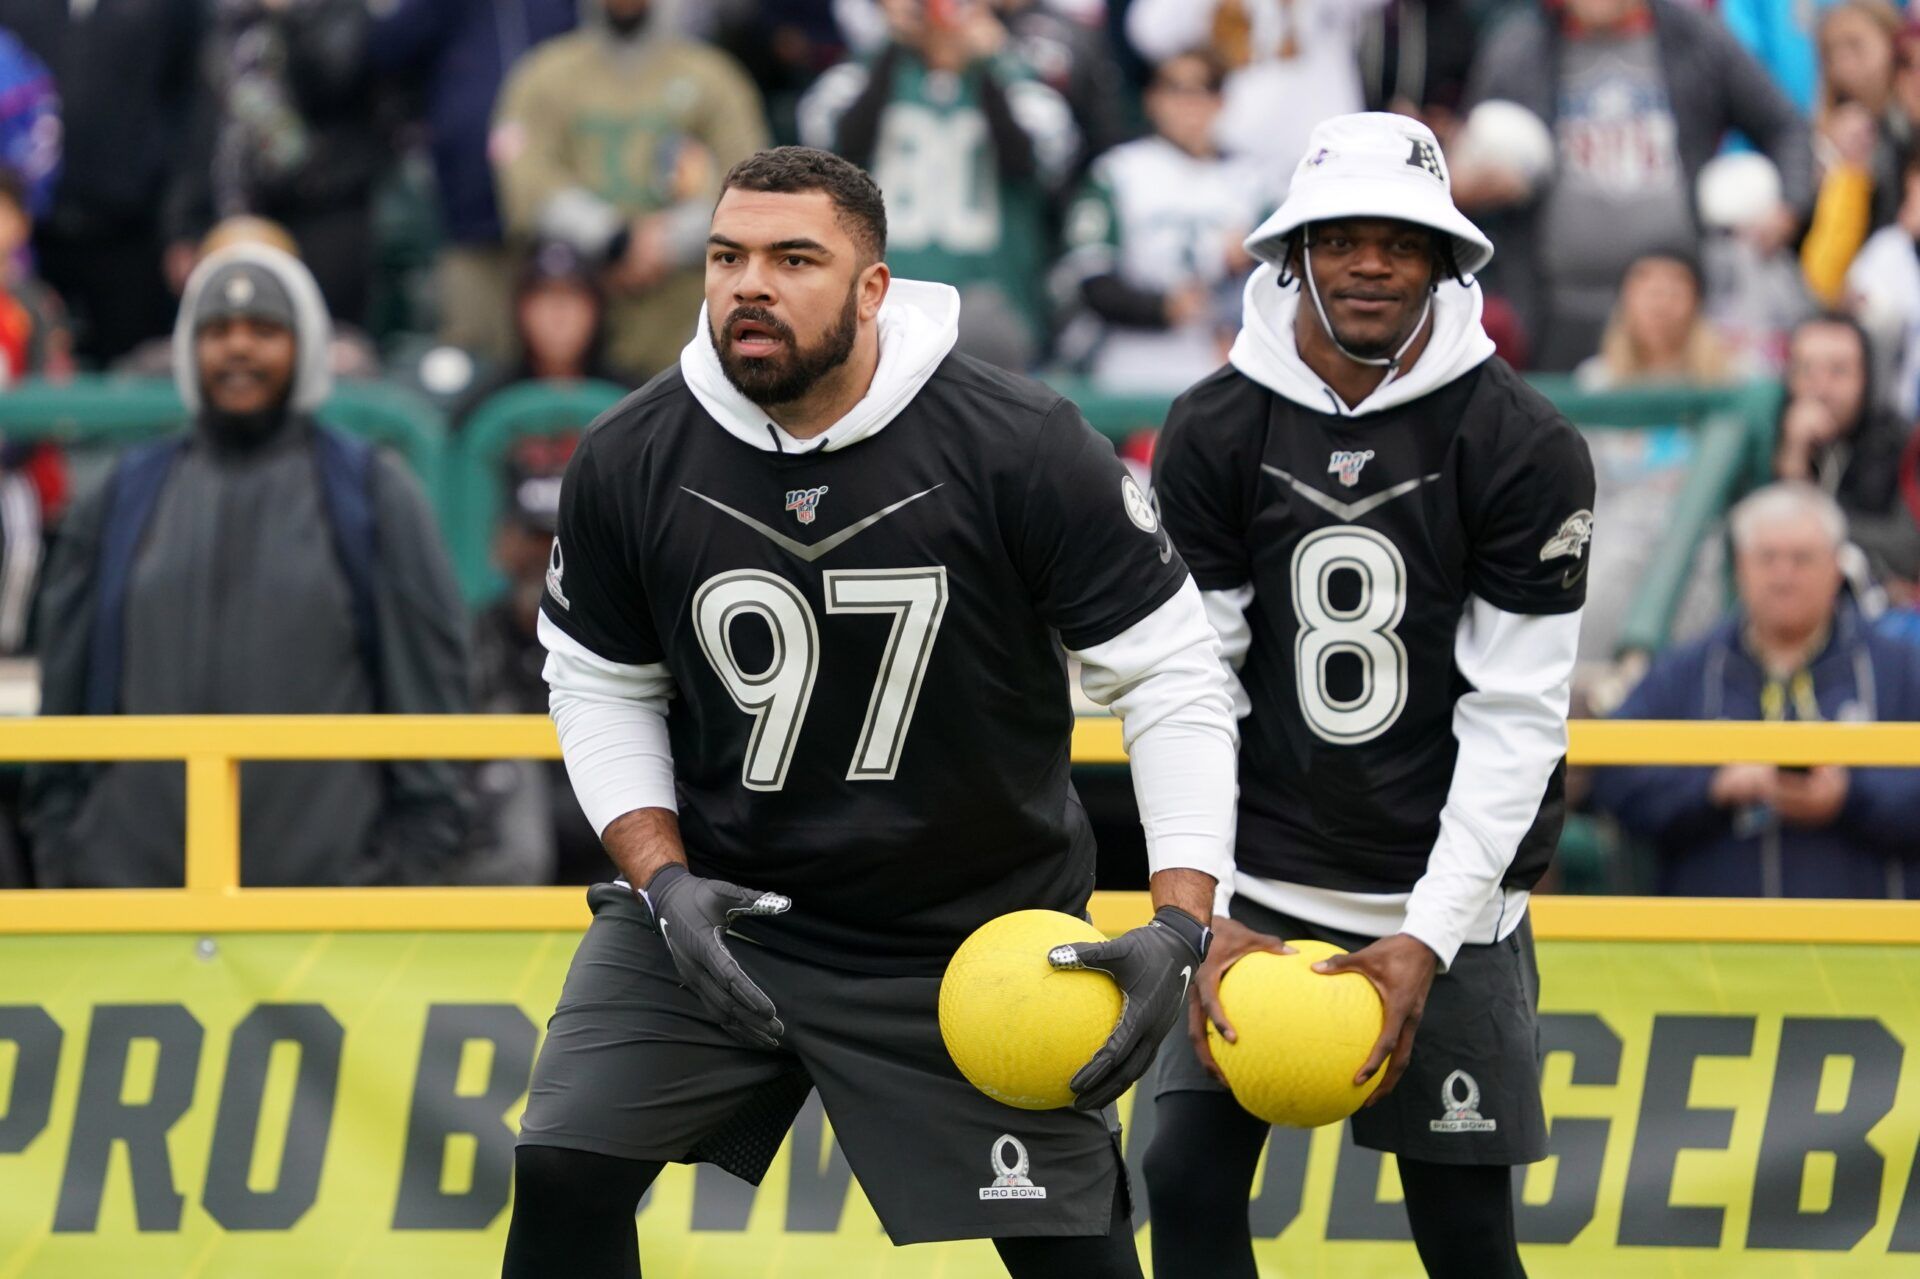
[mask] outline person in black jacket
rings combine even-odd
[[[1920,572],[1920,536],[1899,492],[1900,460],[1912,426],[1878,396],[1873,373],[1873,352],[1864,329],[1848,315],[1830,314],[1808,319],[1795,328],[1789,341],[1784,401],[1778,423],[1773,460],[1775,479],[1813,482],[1835,499],[1848,519],[1854,543],[1863,549],[1876,576],[1913,580]]]
[[[211,0],[212,27],[203,51],[204,84],[194,129],[193,190],[183,217],[198,231],[223,218],[249,213],[279,221],[292,234],[336,321],[365,326],[373,271],[372,193],[389,155],[377,124],[370,52],[371,13],[364,0]]]
[[[191,242],[196,232],[182,217],[191,172],[186,135],[195,92],[197,56],[203,27],[199,0],[96,0],[91,4],[70,4],[60,0],[0,0],[0,26],[10,30],[52,70],[60,95],[64,148],[62,172],[49,214],[37,221],[33,244],[40,274],[70,308],[77,356],[92,364],[105,364],[171,328],[174,303],[162,265],[164,256],[176,263],[181,281],[191,264]]]

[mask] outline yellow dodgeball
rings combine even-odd
[[[1341,1120],[1355,1112],[1385,1076],[1384,1066],[1361,1087],[1351,1083],[1383,1030],[1384,1010],[1373,984],[1357,972],[1326,975],[1313,972],[1310,965],[1345,951],[1316,941],[1290,941],[1297,954],[1251,953],[1236,961],[1223,977],[1219,989],[1220,1005],[1236,1033],[1237,1041],[1229,1044],[1209,1023],[1209,1045],[1236,1099],[1245,1110],[1273,1124],[1309,1128]]]
[[[1048,951],[1062,944],[1107,940],[1093,925],[1067,914],[1044,910],[1025,910],[998,917],[979,927],[956,951],[942,980],[939,998],[939,1024],[948,1053],[964,1077],[984,1094],[1012,1107],[1037,1111],[1069,1106],[1074,1098],[1067,1083],[1109,1037],[1122,1012],[1121,990],[1104,973],[1086,970],[1057,971],[1048,964]]]

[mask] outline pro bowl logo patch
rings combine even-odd
[[[1556,532],[1544,543],[1539,552],[1539,559],[1543,562],[1563,556],[1581,557],[1586,546],[1591,537],[1593,525],[1593,512],[1584,508],[1566,518]]]
[[[1011,1134],[1003,1134],[994,1141],[990,1155],[992,1169],[996,1175],[991,1185],[978,1189],[979,1200],[1047,1199],[1047,1188],[1034,1185],[1029,1176],[1029,1156],[1024,1144]]]
[[[788,491],[785,496],[784,509],[794,513],[799,523],[803,525],[810,525],[816,521],[818,504],[821,499],[829,490],[828,486],[824,486]]]
[[[562,588],[564,569],[563,551],[559,539],[555,538],[550,553],[549,565],[545,575],[546,590],[563,609],[570,611],[570,604]]]
[[[1429,1121],[1430,1130],[1439,1133],[1490,1132],[1497,1130],[1497,1121],[1483,1117],[1477,1109],[1481,1094],[1478,1084],[1470,1074],[1456,1068],[1443,1081],[1441,1095],[1444,1111],[1443,1118]]]

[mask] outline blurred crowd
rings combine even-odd
[[[508,589],[468,627],[431,512],[402,466],[311,423],[331,378],[388,378],[431,395],[457,431],[490,396],[524,381],[639,383],[675,362],[699,314],[706,219],[729,166],[776,141],[827,147],[871,169],[887,197],[893,272],[961,290],[961,350],[1016,370],[1087,379],[1103,392],[1167,397],[1218,366],[1239,323],[1247,232],[1277,205],[1319,119],[1366,108],[1418,116],[1441,138],[1457,202],[1495,239],[1485,323],[1505,359],[1585,388],[1781,386],[1769,490],[1732,525],[1739,604],[1664,654],[1637,654],[1591,709],[1676,718],[1905,718],[1920,533],[1920,17],[1887,0],[0,0],[0,383],[96,372],[174,376],[208,450],[139,450],[71,503],[58,455],[45,447],[0,446],[0,651],[39,651],[45,711],[545,710],[534,619],[570,437],[526,441],[510,452],[493,558]],[[604,861],[557,764],[480,766],[249,765],[246,789],[250,882],[546,882],[590,880]],[[1895,816],[1920,797],[1900,775],[1619,769],[1592,787],[1592,804],[1663,853],[1659,883],[1675,891],[1905,894]],[[0,878],[73,885],[179,882],[177,768],[118,765],[33,772]],[[1632,504],[1659,506],[1660,434],[1625,461],[1602,451],[1601,540],[1622,528],[1605,575],[1625,584],[1661,549]],[[328,676],[289,682],[274,673],[289,650]],[[234,548],[307,547],[300,570]],[[1733,849],[1697,875],[1675,869],[1697,848]],[[286,394],[273,412],[248,399],[265,384]],[[103,615],[133,638],[102,645]]]

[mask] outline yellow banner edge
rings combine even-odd
[[[511,888],[250,889],[207,894],[165,890],[16,890],[0,892],[0,936],[137,933],[214,934],[278,932],[523,932],[582,930],[589,919],[583,888]],[[1920,944],[1920,902],[1541,896],[1531,902],[1537,935],[1545,940],[1672,941],[1897,945]],[[1152,910],[1143,892],[1095,892],[1091,908],[1095,925],[1114,934],[1146,921]]]

